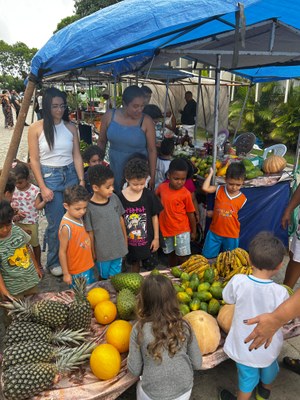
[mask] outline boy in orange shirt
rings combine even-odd
[[[188,170],[188,166],[184,159],[174,159],[170,164],[168,172],[168,176],[169,182],[164,182],[157,187],[156,194],[160,199],[164,208],[159,215],[159,222],[160,228],[165,240],[164,254],[168,254],[169,261],[169,265],[173,266],[181,264],[186,260],[191,253],[190,241],[195,240],[196,234],[196,227],[195,210],[191,194],[184,186],[187,176]]]
[[[82,218],[86,212],[88,203],[90,196],[86,189],[78,184],[65,189],[64,194],[64,202],[63,204],[66,212],[62,219],[59,229],[59,239],[60,243],[59,254],[59,258],[63,273],[63,281],[69,285],[73,286],[75,278],[80,277],[85,277],[87,285],[95,282],[94,269],[94,262],[92,254],[91,242],[90,237],[83,224]]]
[[[247,200],[245,196],[240,190],[243,185],[246,171],[244,165],[241,163],[231,163],[226,172],[225,181],[225,185],[214,186],[210,184],[214,172],[211,167],[209,174],[203,183],[202,190],[207,193],[216,193],[215,202],[211,224],[207,233],[202,253],[208,259],[217,257],[220,251],[232,250],[239,247],[240,224],[238,218],[238,212],[243,207]]]

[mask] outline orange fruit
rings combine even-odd
[[[90,290],[87,295],[87,299],[89,302],[92,308],[95,308],[96,305],[101,302],[107,300],[111,299],[110,298],[109,292],[106,289],[102,288],[94,288]]]
[[[121,320],[117,320],[113,322],[112,322],[108,328],[106,334],[106,342],[114,346],[120,353],[127,352],[129,349],[130,333],[131,335],[132,326],[129,321]]]
[[[94,310],[94,314],[97,321],[101,324],[109,324],[116,319],[117,311],[116,305],[113,302],[109,300],[105,300],[100,303],[97,304]]]
[[[106,380],[110,379],[114,377],[119,373],[121,366],[121,358],[120,354],[116,348],[110,344],[101,344],[94,349],[91,355],[90,360],[90,366],[93,373],[96,377],[102,380]]]

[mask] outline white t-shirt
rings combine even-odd
[[[224,346],[224,352],[234,361],[250,367],[263,368],[272,364],[277,358],[281,350],[283,342],[282,330],[276,332],[269,347],[266,349],[262,346],[256,350],[249,351],[249,343],[245,344],[244,340],[252,331],[255,326],[243,324],[243,320],[265,313],[273,312],[277,307],[289,297],[287,290],[282,286],[270,280],[262,279],[257,278],[251,275],[238,274],[231,279],[223,290],[223,298],[226,303],[231,304],[235,304],[235,310],[231,328],[226,339]]]

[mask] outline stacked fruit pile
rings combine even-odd
[[[92,317],[90,306],[85,297],[85,280],[80,279],[76,282],[75,299],[70,305],[50,300],[43,300],[32,303],[27,300],[14,300],[2,304],[13,318],[13,322],[8,328],[4,339],[5,347],[3,358],[3,371],[2,379],[4,396],[8,399],[17,400],[26,399],[51,387],[57,380],[59,374],[78,368],[82,364],[89,358],[96,344],[92,342],[83,343],[88,335]],[[66,346],[62,348],[53,347],[60,345]],[[69,327],[61,331],[62,327]]]
[[[224,279],[224,283],[228,281],[236,274],[246,274],[248,275],[252,273],[252,269],[248,252],[241,248],[237,248],[231,251],[221,252],[218,256],[214,265],[216,269],[219,276]]]

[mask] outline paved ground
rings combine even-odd
[[[229,360],[210,370],[195,372],[195,379],[191,400],[213,400],[218,398],[218,388],[226,388],[235,392],[237,381],[236,371],[234,363]],[[299,376],[283,368],[282,368],[273,388],[271,398],[274,400],[290,400],[299,399]],[[3,164],[10,141],[12,131],[4,129],[3,116],[0,112],[0,169]],[[56,278],[51,275],[46,273],[40,285],[41,291],[60,291],[65,289],[66,287],[61,278]],[[284,355],[285,356],[300,357],[300,337],[285,341],[280,357],[280,361]],[[21,160],[26,160],[27,154],[27,132],[28,128],[25,128],[17,157]],[[135,400],[135,387],[131,387],[118,398],[121,400]],[[0,314],[0,352],[1,350],[1,340],[3,336],[3,326],[1,322],[2,315]],[[282,282],[284,275],[285,268],[283,268],[276,280]],[[43,260],[45,260],[45,253],[43,253]],[[27,117],[29,123],[31,117]],[[0,392],[0,399],[3,397]]]

